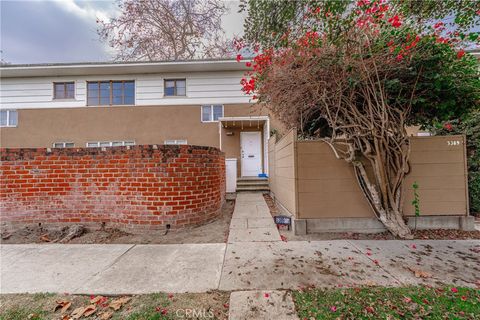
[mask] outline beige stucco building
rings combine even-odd
[[[187,144],[219,147],[229,159],[236,159],[238,176],[255,176],[268,173],[268,161],[267,142],[270,130],[279,128],[280,124],[269,117],[267,111],[255,106],[250,97],[241,91],[240,81],[247,69],[244,64],[231,60],[197,60],[199,61],[161,62],[10,65],[1,67],[0,98],[2,122],[0,127],[1,147],[22,148],[47,147],[53,148],[98,147],[149,144]]]

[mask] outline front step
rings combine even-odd
[[[237,179],[237,184],[236,191],[239,192],[245,191],[250,192],[257,191],[266,192],[270,191],[269,186],[268,178],[248,177],[242,177]]]

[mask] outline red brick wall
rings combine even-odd
[[[225,193],[225,163],[223,153],[216,148],[193,146],[160,146],[145,145],[129,147],[57,149],[1,149],[0,194],[1,203],[0,208],[2,224],[61,223],[104,223],[121,227],[165,228],[168,223],[173,228],[197,225],[214,218],[219,214]]]

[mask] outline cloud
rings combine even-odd
[[[109,6],[108,10],[97,8],[94,6],[100,2],[98,1],[91,1],[89,2],[85,1],[77,3],[73,0],[55,0],[54,3],[67,12],[77,16],[88,21],[92,21],[92,19],[108,20],[110,16],[116,12],[114,5]]]

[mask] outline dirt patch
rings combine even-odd
[[[218,218],[208,223],[195,227],[178,230],[169,230],[168,232],[161,230],[147,230],[143,232],[129,233],[114,228],[96,229],[92,229],[86,228],[82,234],[69,240],[63,241],[63,243],[90,244],[94,243],[107,244],[171,244],[194,243],[223,243],[227,241],[230,223],[234,208],[234,201],[226,201]],[[56,239],[64,239],[68,232],[64,227],[28,226],[10,233],[6,230],[1,231],[2,243],[7,244],[38,243],[52,243],[61,242]]]
[[[388,232],[388,231],[380,233],[363,233],[343,232],[321,233],[302,235],[295,235],[293,230],[287,230],[284,228],[280,228],[279,231],[282,239],[299,241],[304,240],[310,241],[321,240],[339,240],[343,239],[360,240],[393,240],[398,239]],[[480,231],[467,231],[448,229],[434,229],[430,230],[421,230],[413,231],[414,239],[435,240],[455,240],[480,239]],[[278,215],[279,211],[270,195],[264,193],[264,198],[270,210],[272,216]]]
[[[159,293],[118,297],[98,296],[43,294],[13,294],[1,295],[0,314],[0,319],[10,320],[17,319],[70,319],[75,311],[80,312],[84,310],[94,310],[92,315],[86,318],[87,312],[78,319],[102,319],[106,320],[115,319],[178,319],[182,318],[203,319],[228,319],[229,301],[229,292],[213,291],[206,293],[191,293],[175,294]],[[67,305],[62,312],[61,307]]]

